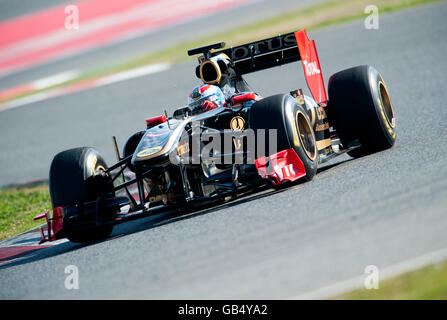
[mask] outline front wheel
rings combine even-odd
[[[76,204],[80,204],[89,201],[93,201],[102,196],[114,196],[113,185],[109,175],[105,173],[107,166],[104,160],[94,148],[82,147],[64,151],[56,155],[53,160],[50,168],[49,183],[50,194],[53,207],[63,207]],[[114,227],[109,225],[96,227],[94,217],[81,217],[74,216],[70,217],[64,216],[63,232],[71,242],[85,242],[97,240],[108,237]],[[115,212],[109,211],[102,214],[112,220]],[[73,226],[87,223],[90,227],[79,229]]]
[[[306,174],[302,179],[306,181],[312,180],[316,173],[319,161],[319,156],[316,144],[315,135],[305,109],[290,95],[286,94],[280,94],[265,98],[255,103],[252,107],[250,115],[251,128],[255,129],[277,129],[277,152],[288,149],[293,148],[302,162],[304,166]],[[266,148],[267,153],[264,155],[268,156],[272,154],[269,149],[269,139],[267,139]]]
[[[395,124],[395,117],[387,87],[380,73],[374,67],[365,65],[344,70],[331,76],[328,86],[329,98],[329,115],[331,122],[333,122],[341,142],[345,148],[350,146],[350,144],[358,140],[362,146],[347,153],[353,157],[357,157],[380,151],[390,148],[394,145],[396,137]]]

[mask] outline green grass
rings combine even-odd
[[[360,289],[337,297],[334,299],[353,300],[436,300],[447,300],[447,261],[433,265],[383,281],[379,283],[379,289],[375,290]]]
[[[22,187],[0,190],[0,240],[7,238],[26,231],[42,224],[42,220],[38,221],[33,220],[34,216],[51,208],[50,196],[49,195],[48,185],[38,185],[40,186],[28,187]]]
[[[368,5],[376,5],[379,9],[380,14],[396,11],[402,9],[444,0],[335,0],[313,5],[283,14],[271,17],[252,23],[238,26],[227,31],[199,38],[193,41],[188,41],[151,53],[143,54],[138,58],[122,63],[86,71],[76,79],[31,93],[27,93],[1,101],[2,103],[59,87],[94,79],[150,64],[161,62],[178,63],[195,59],[186,55],[188,49],[220,41],[225,41],[228,47],[256,40],[305,28],[308,30],[312,30],[357,19],[365,18],[364,8]]]

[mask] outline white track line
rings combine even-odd
[[[169,69],[170,65],[165,63],[159,64],[155,64],[142,67],[121,72],[115,74],[110,76],[108,76],[98,80],[99,81],[95,83],[95,87],[106,85],[131,79],[143,76],[160,72],[164,71]]]
[[[157,73],[168,70],[170,68],[170,64],[166,63],[160,63],[141,67],[121,72],[92,81],[88,86],[82,86],[80,89],[76,84],[72,86],[56,88],[54,89],[34,94],[8,102],[0,105],[0,112],[6,110],[30,104],[46,100],[51,98],[68,94],[75,92],[107,85],[139,77]],[[48,83],[48,78],[46,80]]]
[[[447,248],[446,248],[435,251],[383,268],[379,268],[380,281],[392,278],[401,274],[407,273],[424,267],[429,265],[438,263],[447,260]],[[364,282],[367,275],[365,274],[341,282],[306,293],[288,298],[288,300],[302,300],[325,299],[331,298],[357,289],[364,288]],[[380,289],[380,283],[379,285],[379,291]]]
[[[31,87],[35,90],[40,90],[48,88],[74,79],[80,75],[81,74],[80,70],[71,70],[40,79],[33,82],[32,81]]]

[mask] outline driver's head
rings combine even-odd
[[[225,104],[225,97],[221,89],[217,86],[207,84],[203,84],[194,88],[190,94],[188,98],[188,104],[192,110],[197,111],[208,111],[217,108],[223,107]]]

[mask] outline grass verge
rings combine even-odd
[[[51,208],[50,196],[49,195],[48,185],[44,184],[30,187],[15,187],[13,188],[0,190],[0,240],[19,234],[42,224],[42,221],[34,221],[33,219],[35,215]]]
[[[351,300],[442,300],[447,300],[447,261],[432,265],[380,282],[378,290],[373,290],[360,289],[337,297],[334,299]]]
[[[183,42],[165,49],[142,55],[138,58],[126,62],[84,72],[76,79],[37,91],[27,93],[0,101],[1,104],[9,101],[56,88],[99,78],[120,72],[158,62],[177,63],[190,60],[186,53],[188,49],[220,41],[225,41],[227,47],[234,46],[264,38],[305,28],[311,30],[366,17],[364,10],[369,5],[377,5],[380,14],[396,11],[402,9],[444,0],[333,0],[299,9],[295,9],[290,12],[258,21],[254,23],[238,26],[227,31],[200,38],[194,41]]]

